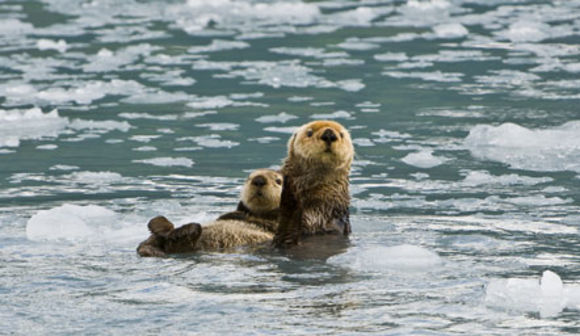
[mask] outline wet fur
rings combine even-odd
[[[317,121],[301,126],[291,138],[288,145],[288,155],[284,162],[281,172],[284,176],[284,184],[281,198],[279,227],[273,240],[276,247],[288,247],[298,244],[301,239],[308,236],[329,234],[347,236],[351,231],[349,216],[350,197],[349,192],[349,173],[354,154],[352,142],[348,133],[340,124],[330,121]],[[338,139],[330,145],[321,140],[321,135],[326,129],[331,129],[337,134]]]
[[[137,247],[138,254],[145,257],[163,257],[169,254],[180,253],[189,253],[199,251],[215,251],[240,247],[255,247],[271,242],[278,226],[280,196],[282,175],[272,170],[262,169],[254,172],[247,179],[241,194],[241,199],[236,210],[222,215],[216,220],[203,226],[196,223],[191,223],[175,229],[173,224],[164,217],[160,216],[151,220],[148,225],[152,235]],[[252,184],[253,178],[259,175],[265,177],[266,183],[264,187],[259,188]]]

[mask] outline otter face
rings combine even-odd
[[[282,175],[274,170],[266,169],[258,169],[250,174],[245,183],[241,195],[242,202],[253,212],[257,213],[270,211],[279,208],[282,189],[283,179]]]
[[[337,168],[350,168],[354,154],[354,150],[349,132],[339,123],[332,121],[314,121],[300,127],[292,137],[289,143],[289,156],[295,155],[304,159],[311,163],[316,163],[325,166],[329,166]]]

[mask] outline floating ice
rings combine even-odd
[[[445,82],[461,82],[461,78],[465,75],[461,73],[448,73],[439,70],[431,72],[411,72],[389,71],[383,72],[383,75],[385,75],[396,78],[416,78],[421,79],[426,81]],[[432,64],[427,62],[426,64]]]
[[[442,259],[434,252],[418,246],[409,245],[405,244],[391,247],[380,246],[376,246],[360,248],[351,248],[347,253],[330,258],[328,262],[332,264],[349,267],[357,271],[366,272],[373,272],[414,271],[427,271],[439,266],[443,263]]]
[[[362,51],[376,49],[381,47],[377,44],[361,41],[357,39],[349,39],[337,45],[338,47],[349,50],[355,50]]]
[[[322,48],[311,48],[313,47],[305,48],[298,48],[282,47],[277,48],[272,48],[268,50],[275,53],[307,57],[313,57],[319,59],[334,58],[343,57],[347,57],[350,55],[345,52],[327,52]]]
[[[68,118],[60,117],[56,109],[50,112],[45,114],[38,108],[34,108],[27,110],[0,110],[0,147],[18,147],[21,140],[40,139],[47,137],[56,137],[65,130],[69,123]]]
[[[433,28],[436,37],[448,39],[459,38],[466,36],[469,32],[462,24],[458,23],[449,23],[447,24],[441,24],[434,27]]]
[[[406,4],[396,9],[402,15],[388,18],[387,22],[391,24],[409,26],[427,26],[439,23],[449,22],[449,12],[453,9],[451,3],[446,0],[431,0],[425,1],[413,0],[409,0]]]
[[[124,177],[120,174],[108,171],[95,172],[87,171],[80,172],[75,172],[64,177],[72,180],[78,183],[87,184],[104,184],[117,183],[123,181]]]
[[[285,24],[300,25],[313,24],[320,15],[320,11],[316,5],[299,2],[289,2],[257,3],[228,0],[217,0],[209,2],[194,0],[188,0],[186,9],[179,5],[169,7],[168,12],[175,16],[174,21],[177,26],[190,34],[202,34],[211,23],[219,29],[234,29],[246,32],[259,32],[262,26],[277,27]]]
[[[232,41],[222,40],[216,39],[218,40],[213,40],[211,44],[206,46],[197,46],[189,48],[188,52],[193,54],[198,53],[214,52],[219,51],[225,50],[240,49],[247,48],[250,46],[248,43],[240,41]]]
[[[397,62],[406,61],[408,60],[408,55],[407,57],[406,53],[400,52],[402,53],[390,53],[378,54],[374,55],[374,59],[378,61],[382,61],[386,62],[393,61]]]
[[[26,84],[16,85],[9,83],[5,85],[0,85],[0,94],[4,95],[11,104],[40,104],[44,105],[49,104],[56,105],[60,104],[75,103],[81,105],[87,105],[108,95],[115,95],[126,96],[146,93],[146,88],[134,81],[130,80],[124,80],[114,79],[108,82],[102,81],[73,82],[67,85],[67,88],[61,87],[52,87],[45,89],[38,89],[31,85]]]
[[[508,30],[499,34],[504,36],[513,42],[537,42],[545,39],[549,37],[550,26],[544,23],[536,21],[533,22],[529,21],[519,21],[514,23],[510,26]]]
[[[173,114],[165,115],[154,115],[147,113],[120,113],[119,116],[120,117],[127,119],[140,119],[161,120],[176,120],[178,119],[178,115]]]
[[[229,123],[206,123],[204,124],[196,124],[196,127],[208,128],[209,130],[214,131],[234,131],[238,129],[240,125],[239,124]]]
[[[50,40],[46,39],[41,39],[37,41],[37,48],[40,50],[56,50],[62,53],[66,52],[68,46],[67,45],[66,41],[65,41],[61,39],[57,41]]]
[[[50,167],[49,170],[60,170],[64,171],[77,170],[81,168],[77,166],[67,165],[58,164]]]
[[[479,125],[472,128],[464,141],[465,145],[476,158],[497,161],[507,164],[512,168],[536,171],[568,171],[580,172],[580,125],[580,121],[571,121],[560,126],[544,129],[530,129],[511,123],[505,123],[499,126]]]
[[[121,70],[124,67],[133,63],[141,57],[145,57],[149,55],[154,51],[160,49],[160,47],[155,47],[148,44],[140,44],[138,45],[132,45],[114,52],[107,49],[102,49],[95,55],[90,56],[88,64],[83,65],[83,70],[86,72],[109,72]]]
[[[54,144],[47,144],[45,145],[40,145],[36,147],[36,149],[45,150],[54,150],[58,148],[58,146]]]
[[[418,152],[411,153],[401,159],[406,164],[421,168],[432,168],[441,165],[449,159],[433,156],[432,153],[434,151],[425,149]]]
[[[571,285],[564,285],[560,277],[555,273],[551,271],[544,271],[540,282],[534,279],[520,279],[516,278],[504,279],[494,279],[490,281],[487,287],[485,301],[486,305],[490,307],[504,309],[519,312],[538,312],[542,318],[547,318],[556,316],[566,307],[576,308],[580,303],[577,286]]]
[[[277,133],[293,134],[299,127],[300,126],[291,126],[287,127],[268,127],[264,128],[265,131]]]
[[[352,92],[356,92],[362,90],[366,85],[359,79],[349,79],[351,80],[347,80],[337,81],[336,84],[338,87],[346,91]]]
[[[277,115],[272,115],[262,116],[256,119],[257,122],[264,123],[273,123],[277,122],[281,123],[285,123],[291,120],[299,118],[295,116],[285,113],[287,112],[282,112]]]
[[[98,133],[104,133],[115,130],[123,132],[127,132],[131,127],[129,123],[125,121],[119,122],[120,121],[108,120],[101,121],[87,120],[75,119],[70,123],[69,127],[76,130],[92,130]]]
[[[314,114],[309,117],[312,119],[353,119],[352,114],[346,111],[337,111],[332,113],[326,114]]]
[[[103,207],[94,205],[84,206],[67,204],[48,210],[41,210],[29,219],[26,228],[26,232],[28,239],[36,241],[49,240],[80,240],[101,234],[117,222],[118,220],[116,213]]]
[[[244,62],[245,69],[233,70],[226,76],[231,78],[240,77],[244,77],[249,83],[267,85],[275,88],[286,87],[297,87],[302,88],[311,86],[321,88],[335,87],[336,84],[321,77],[311,74],[312,70],[300,64],[296,61],[281,61],[279,62]]]
[[[242,102],[236,101],[225,96],[210,96],[208,97],[196,97],[189,99],[190,101],[186,106],[196,109],[217,109],[226,107],[231,106],[239,107],[240,106],[255,106],[266,107],[267,105],[259,103],[251,102]]]
[[[231,148],[239,145],[239,143],[234,141],[226,140],[221,140],[221,136],[217,134],[209,134],[211,135],[206,135],[194,137],[187,137],[179,138],[178,141],[194,141],[200,146],[208,148]]]
[[[534,177],[522,176],[515,174],[511,174],[496,176],[492,175],[486,171],[469,171],[465,177],[464,181],[461,183],[467,186],[475,186],[495,184],[508,186],[509,185],[534,185],[543,183],[547,183],[553,181],[553,179],[549,177]]]
[[[157,158],[148,159],[140,160],[134,160],[131,162],[148,164],[156,166],[165,167],[172,167],[177,166],[188,167],[192,167],[194,163],[191,159],[182,157],[175,158],[171,157],[159,157]]]

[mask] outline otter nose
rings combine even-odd
[[[252,180],[251,184],[257,187],[263,187],[266,183],[267,182],[265,178],[263,176],[259,175],[252,179]]]
[[[321,138],[321,140],[325,141],[328,145],[337,140],[337,136],[336,135],[332,129],[326,129],[322,135]]]

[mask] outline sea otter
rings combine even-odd
[[[259,169],[250,174],[244,185],[241,194],[241,199],[235,211],[224,214],[214,221],[203,226],[197,223],[190,223],[177,228],[166,218],[162,216],[155,217],[147,224],[152,236],[140,244],[137,249],[139,255],[145,257],[162,257],[169,254],[184,253],[189,253],[197,251],[213,251],[230,248],[241,247],[255,247],[267,242],[271,242],[278,226],[279,208],[283,178],[281,174],[273,170],[267,169]]]
[[[288,144],[288,154],[281,169],[284,180],[281,199],[279,225],[273,241],[276,247],[290,247],[297,244],[305,237],[319,235],[347,236],[351,231],[349,216],[349,173],[354,154],[354,150],[349,132],[341,125],[333,121],[314,121],[300,127],[291,137]]]

